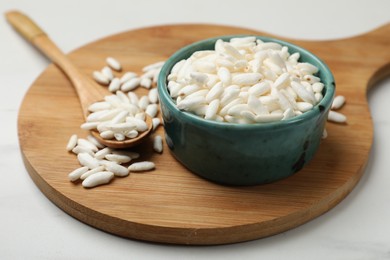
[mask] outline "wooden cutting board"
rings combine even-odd
[[[328,211],[343,199],[354,187],[361,177],[368,159],[373,137],[373,126],[366,98],[367,89],[390,73],[390,24],[366,34],[343,40],[314,42],[284,39],[308,49],[325,61],[333,72],[336,80],[336,94],[347,96],[347,104],[341,110],[348,118],[348,123],[343,125],[328,123],[327,128],[329,135],[323,142],[313,161],[294,176],[271,184],[248,187],[237,187],[223,186],[206,181],[191,173],[174,159],[166,145],[163,155],[153,153],[149,142],[136,149],[142,153],[142,159],[155,161],[157,168],[154,172],[133,174],[125,178],[116,178],[111,184],[87,190],[78,183],[70,183],[67,178],[68,173],[79,166],[75,156],[64,150],[68,139],[74,133],[86,138],[87,133],[79,128],[83,120],[81,109],[71,84],[56,66],[50,65],[34,82],[24,98],[19,114],[18,127],[21,150],[26,167],[32,179],[45,195],[59,207],[78,220],[102,230],[124,237],[149,241],[180,244],[221,244],[252,240],[279,233],[300,225]],[[108,37],[85,46],[69,54],[70,58],[88,75],[103,67],[106,56],[114,56],[122,62],[125,71],[135,71],[140,73],[143,66],[166,59],[177,50],[187,44],[206,38],[230,34],[246,34],[269,35],[261,32],[240,28],[211,25],[171,25],[139,29]],[[163,128],[159,127],[157,133],[163,135]],[[142,89],[138,89],[138,94],[142,94]]]

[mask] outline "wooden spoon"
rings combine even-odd
[[[86,118],[89,113],[88,108],[92,103],[102,100],[107,93],[90,79],[83,75],[78,69],[58,47],[51,40],[44,31],[27,16],[17,11],[11,11],[6,13],[6,19],[19,33],[33,45],[36,47],[60,68],[66,75],[72,83],[79,98],[84,117]],[[108,147],[117,148],[125,148],[134,146],[145,140],[151,132],[152,128],[152,119],[148,116],[146,116],[146,122],[148,126],[148,130],[139,134],[136,138],[126,139],[122,141],[102,139],[97,131],[91,131],[91,134],[100,142]]]

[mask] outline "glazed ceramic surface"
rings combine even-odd
[[[237,124],[205,120],[193,114],[177,109],[175,102],[170,96],[167,89],[167,78],[173,66],[181,60],[187,58],[196,51],[213,49],[217,38],[226,41],[233,37],[238,37],[244,35],[235,35],[209,39],[195,43],[183,48],[170,57],[161,71],[158,83],[158,87],[166,135],[166,140],[174,156],[183,164],[193,172],[205,178],[219,183],[233,185],[254,185],[272,182],[287,177],[298,171],[312,159],[320,144],[328,113],[334,96],[335,86],[333,76],[326,64],[310,52],[292,44],[282,41],[266,37],[256,36],[264,42],[272,41],[288,47],[290,54],[300,52],[300,62],[308,62],[318,67],[319,71],[317,75],[325,85],[323,92],[324,99],[311,110],[299,116],[279,122],[250,124]]]

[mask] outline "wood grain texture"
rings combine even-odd
[[[336,205],[354,188],[364,171],[373,139],[373,128],[366,97],[367,88],[390,73],[390,24],[364,35],[343,40],[314,42],[284,39],[312,51],[328,64],[336,79],[336,93],[347,96],[347,105],[340,111],[348,116],[348,124],[342,125],[327,123],[328,136],[322,143],[318,153],[310,164],[295,175],[272,184],[248,187],[235,187],[223,186],[206,181],[188,171],[173,158],[165,144],[163,155],[153,153],[150,140],[140,147],[134,148],[142,153],[141,160],[153,160],[158,168],[151,173],[133,174],[125,178],[117,178],[109,185],[86,190],[78,183],[69,182],[66,175],[79,165],[75,156],[66,152],[65,147],[69,137],[75,133],[86,137],[86,132],[78,127],[84,120],[78,99],[70,83],[57,67],[50,65],[33,84],[26,95],[20,110],[18,124],[20,145],[26,167],[32,179],[48,198],[70,215],[92,226],[123,237],[157,242],[183,244],[222,244],[251,240],[279,233],[300,225],[324,213]],[[118,57],[126,71],[135,71],[140,73],[143,66],[166,59],[178,49],[189,43],[206,38],[230,34],[247,34],[268,35],[261,32],[240,28],[212,25],[169,25],[140,29],[118,34],[87,45],[69,54],[70,59],[89,76],[93,70],[103,68],[106,56]],[[163,136],[163,129],[159,128],[157,132]],[[139,95],[144,90],[138,89]]]

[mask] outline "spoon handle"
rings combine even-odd
[[[46,35],[46,33],[36,24],[29,18],[23,14],[17,11],[11,11],[6,13],[6,17],[9,23],[25,38],[32,43],[33,43],[34,38],[35,38],[42,35]]]
[[[78,69],[47,35],[35,22],[25,15],[18,11],[11,11],[6,13],[6,18],[11,25],[27,40],[36,47],[52,61],[65,73],[72,83],[79,97],[83,112],[85,117],[88,113],[88,107],[91,103],[95,102],[103,97],[103,92],[99,90],[97,85],[82,74]]]

